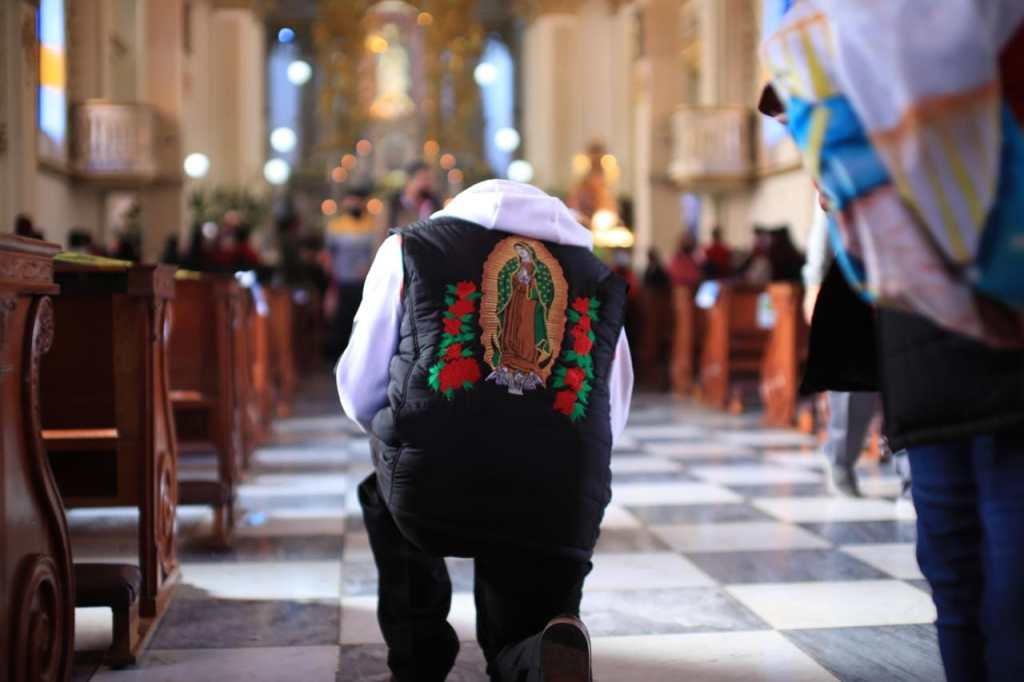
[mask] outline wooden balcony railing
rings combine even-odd
[[[73,165],[76,172],[89,180],[131,182],[145,182],[153,179],[158,171],[154,149],[155,131],[155,118],[153,110],[144,104],[90,101],[76,105],[73,111]]]
[[[673,155],[669,170],[670,177],[682,188],[689,191],[718,191],[746,183],[752,178],[754,171],[754,145],[753,112],[749,109],[734,107],[686,107],[676,111],[672,118],[673,142]]]

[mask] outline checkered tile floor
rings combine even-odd
[[[872,463],[861,466],[862,486],[871,496],[861,501],[828,497],[812,441],[797,433],[759,428],[756,415],[734,417],[644,395],[636,401],[627,435],[613,454],[613,495],[583,598],[583,617],[592,633],[597,681],[758,680],[942,680],[933,627],[934,607],[914,560],[914,512],[909,502],[895,500],[900,484],[894,472]],[[297,680],[386,681],[385,651],[375,619],[376,575],[353,489],[370,468],[368,444],[338,417],[320,417],[335,410],[328,382],[312,387],[298,417],[277,423],[274,444],[257,452],[254,470],[241,491],[242,523],[233,550],[220,553],[203,544],[211,521],[205,509],[181,510],[183,580],[139,667],[121,671],[79,670],[75,679],[169,681]],[[133,550],[134,517],[104,510],[71,513],[76,559],[125,559]],[[450,681],[485,682],[482,657],[473,640],[472,564],[465,560],[449,560],[455,595],[450,619],[464,644]],[[78,610],[79,648],[101,645],[109,613]]]

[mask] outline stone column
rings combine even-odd
[[[245,187],[255,191],[263,190],[262,166],[267,157],[267,145],[265,103],[265,38],[262,20],[252,9],[244,8],[213,9],[208,58],[204,68],[208,69],[211,99],[206,124],[209,129],[211,168],[209,180],[211,184]]]
[[[634,200],[636,244],[634,252],[637,266],[646,265],[646,250],[656,246],[665,257],[672,252],[682,232],[682,215],[679,191],[666,175],[672,152],[670,120],[672,114],[683,101],[683,77],[679,43],[681,22],[679,0],[648,0],[640,5],[639,30],[643,38],[641,54],[634,65],[634,86],[636,94],[636,106],[634,110],[635,151],[634,166]]]
[[[575,150],[570,132],[575,122],[572,117],[574,82],[574,48],[577,37],[575,12],[579,3],[566,0],[539,3],[538,13],[532,17],[524,35],[522,56],[523,118],[524,157],[534,166],[535,174],[533,183],[546,190],[557,192],[567,192],[571,178],[571,159]]]
[[[143,255],[146,260],[154,260],[160,256],[167,235],[179,233],[183,229],[185,220],[185,199],[183,191],[182,150],[182,131],[184,64],[183,43],[183,0],[145,0],[143,21],[145,51],[143,61],[144,87],[139,99],[154,109],[156,117],[156,143],[154,148],[157,161],[158,175],[154,183],[146,187],[139,195],[142,208],[143,238]]]
[[[14,216],[22,212],[34,214],[36,198],[37,149],[36,144],[36,91],[38,84],[38,47],[36,35],[36,15],[38,3],[27,0],[12,0],[0,3],[0,232],[8,232],[12,229]]]

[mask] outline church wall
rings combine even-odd
[[[36,176],[36,206],[32,214],[38,229],[43,232],[47,240],[66,245],[68,232],[73,228],[84,229],[92,234],[95,242],[103,244],[108,237],[104,230],[104,216],[102,195],[95,190],[73,183],[67,175],[48,168],[40,168]]]

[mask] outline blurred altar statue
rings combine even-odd
[[[411,114],[415,108],[411,95],[411,74],[409,53],[402,44],[400,32],[394,24],[387,24],[380,33],[381,46],[386,45],[379,54],[376,69],[376,96],[371,107],[371,112],[375,117],[385,119],[396,119]]]

